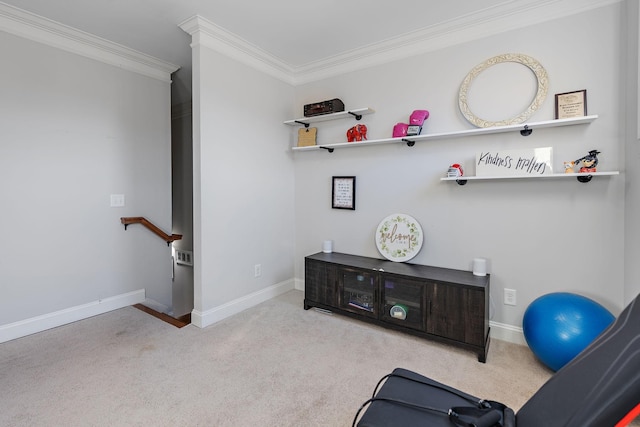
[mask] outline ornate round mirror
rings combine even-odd
[[[475,126],[484,128],[489,127],[502,126],[522,123],[532,116],[542,104],[546,97],[548,89],[548,76],[546,71],[538,61],[527,55],[510,53],[512,54],[504,54],[493,57],[473,68],[469,74],[464,79],[461,85],[459,93],[459,106],[460,110],[466,119]],[[514,63],[522,65],[526,67],[533,72],[536,80],[535,84],[536,86],[534,98],[525,110],[519,114],[511,118],[503,120],[487,120],[476,116],[471,110],[469,106],[469,92],[471,85],[478,76],[482,72],[493,66],[505,63]]]

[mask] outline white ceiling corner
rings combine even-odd
[[[169,83],[171,82],[171,74],[181,67],[146,54],[93,35],[0,2],[0,30],[28,39],[112,65]]]

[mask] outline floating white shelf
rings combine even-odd
[[[503,126],[484,128],[478,128],[466,130],[409,136],[396,138],[392,138],[369,140],[357,142],[344,142],[328,144],[319,144],[314,146],[298,147],[291,147],[295,151],[308,151],[321,149],[325,149],[331,152],[336,148],[352,147],[370,145],[374,145],[396,143],[406,143],[411,146],[420,141],[434,140],[488,134],[494,134],[508,132],[519,131],[524,135],[529,134],[532,130],[541,128],[566,126],[584,124],[590,123],[599,117],[596,115],[591,115],[576,118],[549,120],[545,121]],[[287,123],[292,122],[296,125],[295,121],[288,121]],[[344,114],[342,113],[333,113],[336,114]]]
[[[368,108],[361,108],[341,112],[301,118],[284,121],[284,124],[295,126],[301,126],[299,125],[307,126],[312,123],[334,120],[348,118],[355,118],[360,121],[361,116],[374,113],[375,110]]]
[[[589,182],[590,177],[601,176],[608,176],[619,175],[619,171],[605,171],[607,172],[563,173],[540,175],[527,175],[505,176],[471,176],[449,177],[445,177],[441,178],[441,181],[455,181],[463,185],[466,181],[477,180],[486,180],[509,179],[531,179],[572,178],[585,177],[584,182]]]

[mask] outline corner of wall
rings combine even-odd
[[[511,325],[490,321],[490,337],[493,339],[497,339],[508,342],[520,345],[527,345],[523,332],[522,328]]]

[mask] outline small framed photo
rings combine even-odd
[[[344,209],[355,210],[355,200],[356,178],[355,176],[334,176],[332,179],[332,208],[337,209]]]
[[[578,117],[582,117],[587,115],[587,92],[586,89],[577,91],[555,94],[555,119],[562,119]]]

